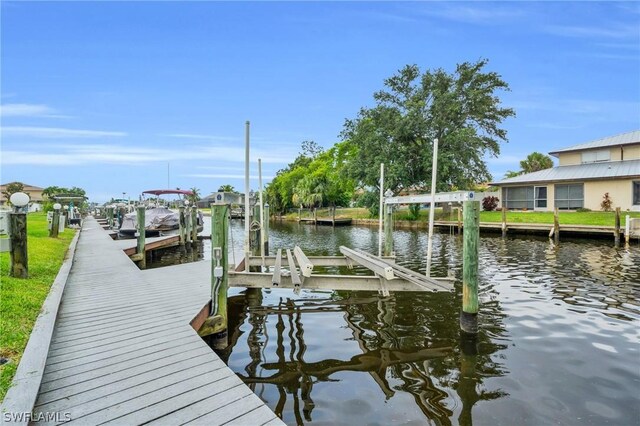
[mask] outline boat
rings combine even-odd
[[[150,205],[145,211],[145,236],[148,237],[177,233],[180,227],[180,220],[179,213],[163,206]],[[118,232],[125,236],[134,236],[137,231],[137,213],[134,212],[125,214]],[[173,194],[189,196],[193,194],[192,191],[172,189],[152,190],[144,191],[143,194],[149,194],[157,196],[169,194]],[[203,230],[204,218],[201,212],[198,211],[196,227],[199,233]]]

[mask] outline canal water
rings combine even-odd
[[[564,240],[556,247],[547,238],[482,236],[480,243],[480,331],[476,340],[462,339],[458,324],[461,301],[460,280],[454,293],[394,293],[385,298],[374,292],[302,291],[298,297],[289,290],[265,290],[256,294],[234,288],[229,301],[229,348],[220,354],[234,371],[288,424],[375,425],[415,424],[538,425],[545,424],[634,425],[640,422],[640,247],[615,248],[612,241]],[[364,227],[331,228],[287,223],[271,225],[271,250],[298,245],[309,255],[338,255],[340,244],[377,253],[378,230]],[[462,237],[448,233],[435,234],[432,276],[446,275],[450,269],[459,280],[462,273]],[[424,231],[398,230],[393,234],[398,264],[424,272],[427,241]],[[233,220],[232,232],[236,261],[241,260],[243,223]],[[209,256],[210,246],[205,242],[204,255]]]

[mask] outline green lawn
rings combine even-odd
[[[68,247],[75,233],[75,230],[67,229],[56,239],[48,237],[46,213],[30,213],[27,221],[28,237],[29,279],[20,279],[9,277],[9,253],[0,253],[0,356],[9,359],[8,363],[0,366],[0,399],[4,398],[26,345],[37,316],[62,263]]]
[[[614,226],[615,218],[615,212],[591,211],[593,212],[559,212],[560,224]],[[508,211],[507,216],[507,223],[532,223],[553,224],[553,212],[517,211]],[[336,217],[350,217],[356,219],[377,219],[377,217],[370,217],[368,210],[363,208],[337,208]],[[502,211],[484,212],[480,214],[480,222],[502,222]],[[453,210],[447,213],[438,208],[435,213],[436,220],[457,221],[457,212]],[[407,208],[394,212],[394,220],[411,220]],[[640,218],[640,212],[621,212],[621,226],[625,225],[625,218],[627,214],[634,218]],[[418,221],[428,221],[428,209],[420,209]],[[285,218],[289,220],[296,220],[298,215],[297,211],[286,214]],[[327,209],[318,209],[318,217],[329,217]],[[303,217],[312,217],[312,213],[308,209],[303,211]]]

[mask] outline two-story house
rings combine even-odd
[[[558,158],[559,166],[502,180],[490,185],[500,187],[502,205],[509,209],[520,209],[549,211],[556,207],[561,210],[574,210],[580,208],[599,210],[605,193],[609,194],[613,208],[618,207],[622,210],[640,211],[640,130],[622,134],[564,148],[548,153]]]

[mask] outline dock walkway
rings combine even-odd
[[[74,260],[63,295],[34,411],[36,418],[46,413],[63,413],[70,418],[70,424],[136,424],[151,423],[173,425],[189,423],[208,424],[278,425],[283,423],[220,359],[197,334],[189,323],[210,297],[210,280],[195,280],[169,267],[163,268],[165,279],[158,279],[158,271],[140,271],[94,219],[88,218],[84,223],[78,243]],[[66,420],[63,415],[56,420]]]

